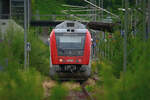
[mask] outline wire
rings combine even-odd
[[[94,7],[96,7],[96,8],[105,12],[112,15],[113,16],[120,19],[120,17],[114,14],[103,8],[99,7],[96,5],[86,0],[83,0],[88,3]]]

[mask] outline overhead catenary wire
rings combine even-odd
[[[76,12],[89,11],[93,11],[98,10],[100,9],[84,9],[82,10],[64,10],[62,11],[67,11]]]
[[[87,7],[82,6],[78,6],[70,5],[62,4],[62,6],[75,8],[89,8]]]
[[[74,15],[71,16],[73,17],[83,21],[88,22],[88,20],[85,20]],[[69,14],[65,11],[62,11],[62,13],[67,14]]]
[[[113,16],[120,19],[120,17],[114,14],[103,8],[99,7],[96,5],[90,2],[91,1],[83,0],[88,3],[94,7],[96,7],[96,8],[105,12],[112,15]]]

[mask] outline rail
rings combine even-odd
[[[94,100],[92,96],[90,94],[85,88],[86,84],[82,83],[84,84],[81,84],[81,88],[83,93],[84,93],[88,100]]]

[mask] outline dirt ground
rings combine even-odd
[[[67,87],[67,88],[69,91],[69,93],[66,99],[67,100],[87,100],[87,98],[83,92],[82,91],[81,86],[79,82],[75,82],[65,81],[61,83],[62,86]],[[43,82],[44,94],[45,98],[49,97],[50,95],[50,89],[51,89],[58,84],[57,83],[57,82],[53,80],[49,79],[48,79]],[[91,86],[95,85],[96,84],[94,80],[90,79],[89,79],[83,84],[90,85],[90,86],[93,85]]]

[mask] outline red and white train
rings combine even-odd
[[[53,79],[54,78],[56,77],[61,79],[62,80],[70,79],[77,80],[87,80],[91,73],[91,35],[87,28],[82,24],[80,22],[74,21],[65,21],[55,27],[55,29],[53,29],[50,35],[50,75]]]

